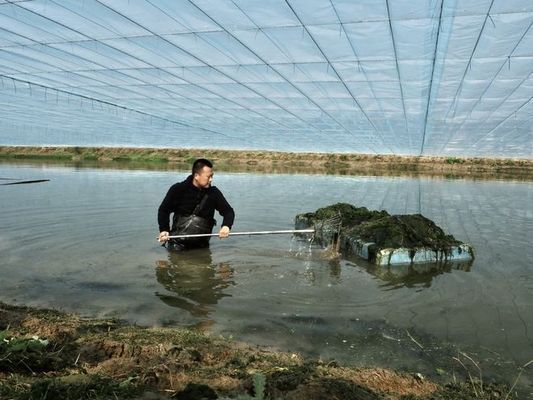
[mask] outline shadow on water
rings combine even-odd
[[[167,292],[156,292],[156,296],[167,305],[187,311],[191,316],[199,318],[208,318],[214,307],[221,298],[231,296],[225,292],[226,288],[235,284],[233,280],[233,270],[228,264],[222,263],[215,265],[212,260],[211,250],[207,248],[178,252],[169,251],[167,260],[156,260],[156,279],[164,288]]]

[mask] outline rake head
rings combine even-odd
[[[340,235],[342,227],[342,217],[340,213],[332,217],[322,220],[314,225],[315,233],[313,240],[327,249],[332,251],[334,254],[338,254],[340,249]]]

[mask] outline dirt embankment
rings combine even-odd
[[[394,175],[399,174],[420,175],[445,175],[461,177],[494,177],[524,179],[533,179],[533,160],[527,159],[475,158],[443,157],[425,157],[352,154],[314,153],[299,153],[264,151],[192,149],[136,148],[100,147],[34,147],[0,146],[0,157],[6,159],[58,160],[66,161],[119,162],[126,162],[190,167],[193,160],[200,157],[208,158],[214,161],[218,170],[227,170],[308,173],[363,174],[373,174]]]
[[[0,399],[148,399],[353,399],[502,399],[508,392],[508,388],[472,381],[441,386],[426,379],[418,374],[400,373],[385,369],[341,367],[334,362],[326,363],[304,359],[298,354],[275,352],[248,346],[221,338],[213,338],[191,330],[173,329],[150,329],[127,325],[117,321],[88,319],[53,311],[10,306],[0,302]]]

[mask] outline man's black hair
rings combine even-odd
[[[210,168],[214,168],[213,167],[212,163],[208,160],[203,158],[201,158],[194,161],[192,168],[192,174],[200,173],[202,169],[206,166]]]

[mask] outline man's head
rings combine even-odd
[[[213,165],[209,160],[205,159],[198,159],[193,163],[192,172],[193,180],[193,184],[197,187],[205,189],[210,187],[213,177],[213,169],[212,171]]]

